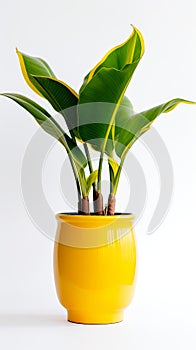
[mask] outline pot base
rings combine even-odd
[[[98,311],[92,312],[92,310],[88,311],[84,310],[68,310],[68,321],[75,323],[86,324],[108,324],[117,323],[123,321],[123,312],[122,310],[114,311],[100,312]]]

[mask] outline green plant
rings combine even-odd
[[[132,105],[125,95],[126,88],[130,82],[134,72],[144,53],[144,43],[142,35],[137,28],[133,27],[133,32],[125,42],[109,51],[103,58],[86,76],[78,94],[65,83],[57,79],[48,64],[42,59],[29,56],[17,51],[23,75],[28,85],[38,94],[49,101],[55,111],[61,113],[70,132],[67,133],[47,111],[39,105],[28,98],[18,94],[4,93],[3,95],[13,100],[28,111],[45,131],[57,139],[63,146],[68,154],[74,174],[78,195],[78,212],[82,214],[90,214],[88,197],[91,189],[93,188],[94,212],[99,215],[115,215],[115,200],[122,168],[127,153],[136,140],[149,129],[153,121],[162,113],[166,113],[172,110],[181,102],[188,103],[192,102],[178,98],[140,113],[134,113]],[[101,190],[102,178],[102,169],[104,157],[107,157],[110,180],[110,190],[107,207],[103,209],[103,199]],[[98,169],[94,170],[89,149],[89,145],[100,154]],[[83,152],[79,145],[80,141],[84,146]]]

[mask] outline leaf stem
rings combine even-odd
[[[90,173],[94,172],[93,171],[93,168],[91,159],[89,149],[87,143],[86,142],[83,144],[84,148],[88,163]]]
[[[110,185],[110,193],[112,194],[113,193],[114,181],[114,175],[113,170],[109,163],[108,162],[109,167],[109,171]]]
[[[93,169],[92,162],[88,146],[86,142],[83,144],[85,152],[87,159],[89,169],[90,175],[93,171]],[[94,192],[96,190],[96,186],[95,183],[92,184]]]
[[[95,181],[92,186],[93,186],[93,202],[94,210],[95,214],[99,215],[103,215],[103,199],[102,194],[97,191]],[[92,162],[89,150],[87,143],[84,143],[84,148],[88,163],[88,165],[90,173],[93,173],[93,169]]]
[[[78,177],[78,173],[76,165],[71,155],[71,152],[67,144],[66,138],[64,134],[64,131],[58,123],[54,118],[51,118],[52,121],[59,130],[61,134],[61,138],[62,136],[64,140],[63,144],[67,152],[69,160],[70,160],[71,167],[72,169],[76,184],[78,199],[78,207],[80,206],[81,196],[81,191],[80,182]]]
[[[76,184],[77,190],[78,199],[78,203],[80,203],[81,199],[81,192],[80,183],[78,177],[78,173],[74,162],[70,154],[69,155],[69,151],[68,153],[67,151],[68,155],[72,169],[74,176]]]
[[[116,116],[117,113],[122,100],[124,94],[121,94],[121,95],[118,101],[115,106],[112,116],[110,120],[106,134],[104,138],[103,146],[102,146],[99,163],[98,174],[98,188],[97,186],[98,192],[101,192],[101,182],[102,170],[104,155],[106,148],[109,136],[111,130],[114,125]],[[128,85],[128,82],[125,87],[124,91],[124,93]]]
[[[103,148],[100,156],[98,171],[98,176],[97,189],[100,194],[101,191],[101,183],[102,169],[103,165],[104,153]]]
[[[90,211],[89,200],[88,196],[83,196],[83,199],[82,197],[79,205],[79,211],[78,209],[79,214],[84,215],[90,215]]]
[[[117,173],[115,177],[113,188],[112,194],[113,193],[115,195],[116,195],[119,183],[121,173],[122,169],[126,156],[128,152],[128,149],[123,155],[121,159]]]

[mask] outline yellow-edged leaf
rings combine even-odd
[[[167,113],[171,111],[175,108],[181,103],[190,104],[195,104],[195,102],[190,101],[178,98],[176,98],[168,102],[139,113],[134,114],[127,118],[123,125],[122,124],[120,128],[120,122],[118,122],[118,133],[116,141],[115,149],[118,156],[122,159],[124,159],[129,149],[140,136],[150,129],[151,124],[155,121],[157,117],[163,113]]]
[[[118,169],[119,169],[119,165],[113,158],[109,157],[108,158],[108,162],[112,169],[114,177],[115,179]]]
[[[87,161],[84,155],[80,149],[77,145],[65,132],[61,127],[49,113],[43,108],[35,102],[28,98],[24,96],[17,94],[5,93],[1,95],[11,99],[29,112],[33,116],[36,121],[42,128],[46,132],[58,140],[65,148],[68,153],[72,157],[76,164],[79,169],[83,168],[87,165]]]
[[[37,84],[32,75],[45,76],[56,78],[52,70],[47,63],[47,62],[42,59],[37,57],[33,57],[25,54],[16,49],[16,53],[17,53],[22,73],[26,82],[38,95],[42,96],[42,94],[40,91],[39,87],[37,87]]]
[[[89,194],[91,187],[93,184],[94,183],[97,181],[98,175],[98,171],[96,170],[92,172],[89,176],[86,181],[86,191],[87,195]]]
[[[104,56],[87,75],[84,79],[84,81],[80,91],[84,90],[83,89],[89,82],[98,71],[103,68],[114,68],[118,70],[122,70],[126,65],[134,62],[140,60],[144,53],[144,40],[142,35],[140,31],[136,27],[132,25],[133,31],[127,40],[108,51]]]

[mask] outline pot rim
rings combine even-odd
[[[74,219],[78,218],[78,219],[87,221],[90,220],[95,220],[97,221],[101,220],[112,221],[115,219],[123,219],[134,220],[134,215],[131,213],[115,213],[115,214],[111,216],[103,215],[97,215],[92,213],[89,215],[82,215],[75,212],[70,212],[66,213],[59,213],[55,214],[56,219],[60,221],[64,221],[64,219],[69,219],[74,218]]]
[[[134,218],[133,214],[123,214],[117,213],[113,216],[91,215],[79,215],[75,213],[63,213],[55,215],[58,223],[58,227],[55,241],[66,246],[70,246],[76,248],[86,248],[90,249],[105,246],[109,244],[113,244],[115,241],[119,240],[131,232],[133,233],[133,222]]]

